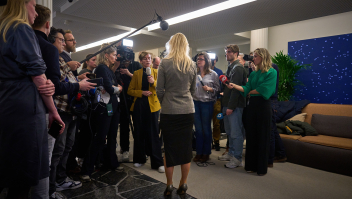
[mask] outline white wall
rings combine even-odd
[[[352,11],[349,12],[333,15],[303,21],[282,25],[277,26],[269,27],[269,34],[268,49],[271,55],[274,55],[282,49],[284,54],[287,54],[288,50],[288,42],[323,37],[338,35],[352,33]]]

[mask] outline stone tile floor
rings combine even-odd
[[[99,171],[93,174],[92,177],[94,180],[90,182],[83,183],[82,187],[74,190],[66,190],[61,192],[68,198],[73,199],[99,199],[103,198],[112,199],[155,199],[168,198],[176,199],[180,198],[191,199],[195,198],[187,194],[182,197],[176,194],[176,187],[171,196],[164,197],[163,193],[167,185],[141,173],[123,164],[120,165],[124,167],[124,171]],[[77,176],[72,177],[78,180]]]

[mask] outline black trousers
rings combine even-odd
[[[249,100],[249,104],[244,110],[243,117],[243,121],[246,132],[246,145],[245,168],[246,171],[253,171],[259,174],[267,174],[267,168],[269,152],[270,141],[271,123],[271,118],[272,112],[271,107],[270,100],[266,100],[262,97],[258,96],[252,96]]]
[[[134,138],[134,142],[133,163],[146,163],[146,155],[150,156],[151,164],[151,169],[157,169],[161,166],[163,166],[163,162],[160,142],[159,135],[158,120],[160,111],[155,112],[151,113],[150,107],[149,105],[148,98],[144,97],[136,100],[133,112],[134,132],[133,136]]]
[[[94,132],[94,136],[92,140],[91,146],[84,160],[82,168],[82,174],[87,175],[91,175],[94,171],[94,165],[96,161],[101,153],[104,147],[107,139],[107,144],[106,157],[103,164],[105,168],[111,169],[115,169],[119,166],[118,159],[116,153],[116,139],[117,135],[118,125],[120,114],[118,105],[117,101],[112,103],[113,109],[113,115],[108,117],[106,106],[107,105],[103,103],[99,103],[95,110],[92,114],[91,122],[95,122],[96,126],[96,131]]]
[[[76,160],[78,147],[77,148],[79,137],[79,129],[81,121],[82,120],[78,117],[76,122],[76,126],[75,141],[73,147],[72,145],[72,149],[69,154],[66,167],[66,171],[68,174],[70,170],[74,170],[78,165]]]
[[[126,103],[123,98],[120,103],[121,107],[120,106],[121,111],[120,118],[120,145],[122,152],[129,151],[129,147],[130,143],[129,139],[130,129],[129,125],[130,112],[129,112],[131,105],[131,103],[128,99]],[[119,97],[122,99],[123,95],[122,97]],[[127,104],[127,108],[126,106]]]
[[[277,100],[270,100],[271,104],[272,112],[271,129],[270,144],[270,151],[269,155],[268,164],[273,164],[273,163],[275,156],[282,158],[286,157],[284,146],[280,136],[277,130],[276,121],[276,114],[278,106],[278,104]]]
[[[81,119],[80,121],[79,132],[77,136],[76,135],[76,140],[77,156],[79,158],[84,158],[88,151],[93,137],[93,132],[96,132],[95,127],[95,122],[91,120],[92,115],[92,111],[88,109],[87,114],[87,120]]]

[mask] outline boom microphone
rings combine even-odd
[[[204,85],[204,83],[202,81],[202,77],[199,75],[197,75],[198,79],[202,85],[203,87]],[[209,95],[209,91],[205,91],[208,93]]]
[[[225,75],[221,75],[219,78],[221,82],[228,85],[229,83],[228,79]]]
[[[161,16],[160,16],[155,12],[157,16],[157,20],[160,21],[160,27],[163,31],[168,30],[169,26],[169,25],[166,21],[165,22]]]

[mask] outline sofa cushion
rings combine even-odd
[[[337,148],[352,150],[352,139],[337,137],[323,135],[320,135],[316,136],[306,136],[299,139],[299,141],[303,142],[316,144],[326,146]]]
[[[342,116],[323,115],[319,114],[313,114],[312,116],[311,125],[317,130],[318,134],[345,138],[352,138],[352,117]]]
[[[287,120],[288,122],[288,120],[295,121],[299,121],[304,122],[307,115],[307,113],[300,113],[302,114],[298,114],[291,118]]]
[[[280,136],[282,139],[286,139],[297,140],[301,138],[303,136],[298,135],[294,135],[280,134]]]

